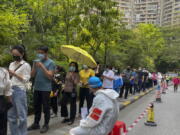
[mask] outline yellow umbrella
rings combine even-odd
[[[95,61],[91,55],[89,53],[82,49],[81,48],[70,45],[62,45],[61,48],[62,53],[68,57],[70,59],[74,61],[79,63],[84,64],[92,68],[95,68],[97,65]]]

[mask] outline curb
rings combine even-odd
[[[120,110],[123,110],[125,108],[139,99],[143,97],[155,89],[151,88],[145,92],[141,93],[137,96],[134,96],[133,99],[125,101],[120,104]]]

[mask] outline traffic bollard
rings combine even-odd
[[[157,125],[154,119],[154,106],[152,102],[148,110],[148,115],[147,122],[143,123],[147,126],[157,126]]]

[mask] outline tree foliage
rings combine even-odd
[[[175,71],[180,69],[180,39],[180,27],[168,27],[166,28],[161,28],[162,33],[165,40],[165,46],[163,50],[160,54],[156,61],[156,63],[157,69],[162,71],[163,72],[171,71]]]
[[[18,44],[24,44],[28,50],[29,60],[34,59],[35,49],[40,45],[46,45],[50,47],[50,56],[59,64],[66,65],[68,61],[60,52],[60,46],[64,44],[70,44],[81,47],[86,50],[98,61],[104,64],[110,64],[119,68],[123,68],[129,65],[135,68],[142,67],[146,67],[152,70],[156,68],[160,69],[165,62],[175,66],[171,68],[177,68],[179,60],[178,46],[180,42],[172,39],[180,39],[176,36],[180,33],[177,29],[172,30],[158,27],[151,24],[140,24],[136,27],[131,29],[126,28],[126,24],[122,22],[122,13],[116,8],[118,3],[113,0],[36,0],[1,0],[0,5],[0,51],[1,65],[7,65],[11,55],[8,54],[10,46]],[[173,47],[169,47],[170,43]]]

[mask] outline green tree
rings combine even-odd
[[[162,33],[165,40],[165,47],[164,49],[159,56],[156,61],[157,61],[156,64],[157,69],[165,73],[165,72],[169,71],[173,71],[177,69],[180,69],[180,47],[179,43],[180,35],[180,27],[167,27],[165,28],[161,28]]]
[[[134,58],[133,59],[131,55],[129,62],[135,59],[136,59],[136,55],[139,57],[137,57],[139,60],[139,66],[143,66],[152,70],[153,69],[155,68],[155,61],[158,56],[161,52],[164,46],[164,40],[160,31],[160,29],[155,26],[151,24],[140,24],[134,29],[133,30],[134,35],[133,37],[135,38],[132,38],[130,44],[131,42],[130,47],[131,47],[136,51],[134,51],[131,53],[135,52],[137,53],[133,54],[134,56]]]
[[[103,59],[105,65],[109,56],[108,57],[108,52],[111,45],[116,43],[118,39],[118,35],[119,29],[121,26],[121,16],[119,12],[116,7],[118,3],[111,0],[94,0],[88,1],[90,0],[85,0],[80,2],[80,7],[82,7],[81,11],[82,21],[81,25],[82,27],[80,34],[79,33],[80,39],[80,44],[85,48],[89,48],[89,50],[94,57],[98,59],[100,58],[98,54],[100,51],[102,56],[103,54],[103,58],[101,60]]]
[[[0,60],[0,65],[8,65],[9,61],[11,57],[7,54],[9,54],[10,46],[17,44],[21,44],[22,42],[22,40],[21,35],[22,35],[28,31],[29,27],[29,22],[28,17],[26,13],[22,13],[12,7],[8,6],[10,5],[6,3],[8,2],[4,0],[0,2],[0,56],[1,62]]]

